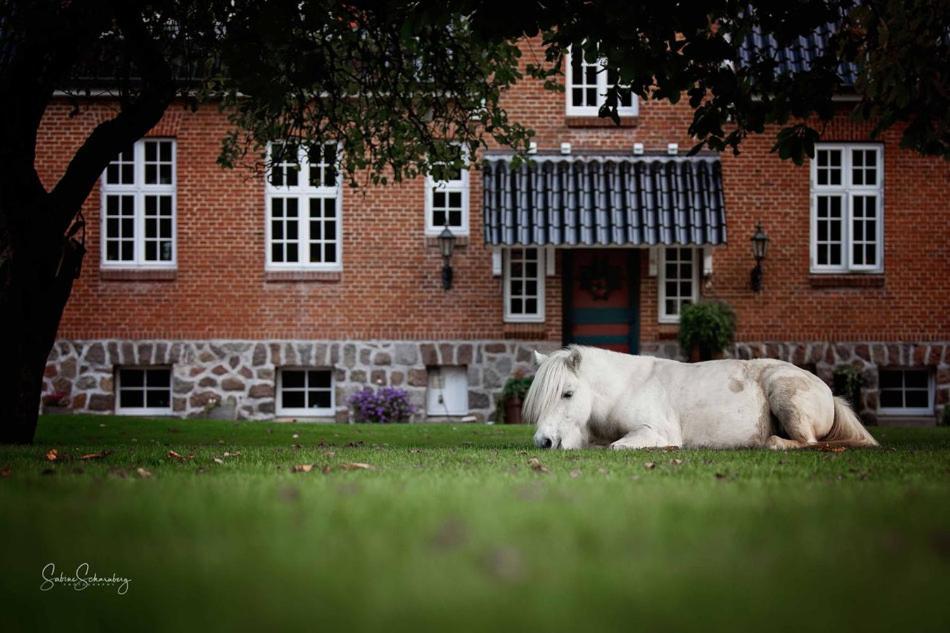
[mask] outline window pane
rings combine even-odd
[[[322,390],[318,391],[312,391],[308,392],[309,396],[309,408],[321,408],[325,409],[331,407],[331,392],[327,390]]]
[[[146,393],[146,406],[150,408],[166,408],[170,406],[170,391],[167,389],[160,390],[150,389]]]
[[[281,376],[282,378],[282,383],[283,387],[298,388],[303,388],[304,386],[305,375],[303,371],[283,371]]]
[[[929,389],[929,379],[927,371],[906,371],[904,374],[904,382],[906,388],[915,389]]]
[[[929,393],[925,390],[909,390],[905,392],[905,407],[910,408],[929,408],[930,405],[929,400]]]
[[[332,375],[330,371],[323,370],[309,371],[309,388],[319,388],[328,389],[331,387]]]
[[[144,371],[136,369],[123,369],[120,374],[120,384],[122,388],[130,387],[143,386],[144,384]]]
[[[880,394],[880,406],[886,408],[902,408],[903,406],[902,392],[898,390],[882,390]]]
[[[301,390],[288,390],[284,389],[282,393],[282,406],[286,408],[305,408],[305,392]]]
[[[147,385],[150,387],[166,387],[170,385],[170,370],[166,369],[153,369],[147,370],[146,379]]]
[[[120,389],[119,406],[123,408],[142,408],[144,405],[144,391],[140,389],[136,390]]]

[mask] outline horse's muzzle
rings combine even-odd
[[[550,449],[555,447],[555,441],[551,438],[547,436],[539,434],[534,435],[534,442],[537,447],[543,449]]]

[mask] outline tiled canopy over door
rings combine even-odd
[[[721,167],[717,156],[619,155],[539,155],[513,169],[511,156],[488,155],[483,166],[484,243],[497,247],[530,246],[552,246],[564,248],[564,341],[635,353],[639,346],[639,246],[701,246],[725,244],[726,234]]]

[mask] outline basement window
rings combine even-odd
[[[278,374],[278,392],[277,415],[314,416],[334,416],[334,395],[332,369],[281,369]]]
[[[171,367],[154,367],[142,368],[122,367],[117,372],[117,390],[118,394],[117,413],[134,414],[138,415],[149,414],[156,414],[163,415],[171,413]]]
[[[463,416],[469,414],[468,393],[468,378],[466,366],[437,366],[428,368],[428,385],[426,403],[426,415],[431,416]]]
[[[931,415],[933,411],[933,383],[931,374],[928,370],[918,369],[882,369],[879,374],[880,402],[879,414],[888,415]]]

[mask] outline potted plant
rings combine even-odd
[[[861,411],[861,390],[864,385],[864,381],[860,370],[849,364],[844,364],[836,367],[833,371],[833,393],[848,400],[854,410]]]
[[[533,380],[533,376],[525,376],[519,371],[507,380],[503,387],[502,396],[502,400],[504,404],[504,413],[505,423],[510,424],[519,424],[523,423],[522,414],[522,404]]]
[[[723,352],[733,343],[736,325],[735,313],[727,304],[717,301],[704,301],[697,303],[684,305],[680,316],[679,341],[683,353],[688,355],[690,362],[694,362],[722,358]]]

